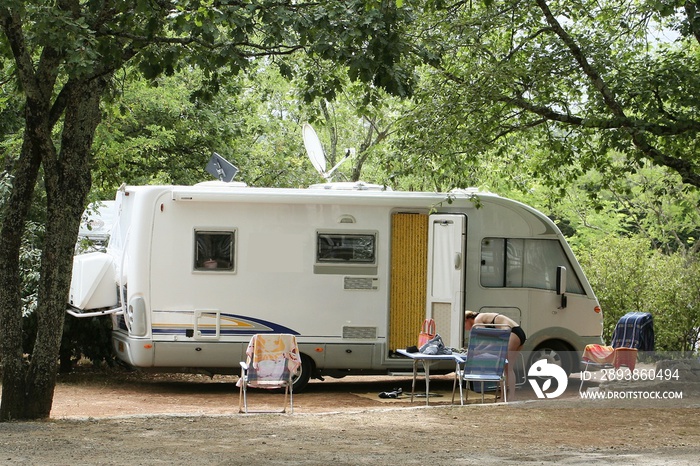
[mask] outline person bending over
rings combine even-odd
[[[496,313],[480,313],[471,311],[467,311],[465,314],[464,328],[466,336],[473,326],[477,324],[488,326],[491,325],[508,325],[511,329],[511,333],[508,346],[508,364],[506,364],[507,376],[507,399],[511,401],[515,400],[515,374],[514,370],[516,358],[521,350],[526,340],[526,335],[522,328],[515,321],[504,315]]]

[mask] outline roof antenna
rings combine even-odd
[[[303,138],[308,157],[316,170],[328,183],[331,180],[334,172],[356,151],[352,148],[346,149],[345,155],[342,160],[335,165],[331,170],[327,172],[326,169],[327,160],[321,143],[315,131],[311,125],[307,123],[305,123],[302,128]]]
[[[214,152],[206,167],[206,171],[219,180],[225,182],[231,182],[239,170],[233,165],[216,152]]]

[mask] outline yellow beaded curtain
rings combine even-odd
[[[397,213],[392,216],[391,255],[391,278],[389,348],[392,351],[416,345],[421,326],[425,317],[427,274],[428,214]]]

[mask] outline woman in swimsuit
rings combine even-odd
[[[510,401],[515,399],[515,377],[514,368],[516,359],[526,340],[526,335],[522,328],[515,321],[504,315],[496,313],[481,313],[470,311],[465,312],[465,319],[464,323],[465,335],[467,335],[475,323],[488,326],[493,325],[508,325],[511,329],[511,333],[508,348],[508,360],[514,364],[507,364],[506,368],[508,376],[507,379],[507,399]]]

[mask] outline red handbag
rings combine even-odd
[[[421,331],[419,334],[417,347],[420,348],[428,341],[435,337],[436,333],[436,325],[434,319],[430,318],[431,319],[425,319],[422,325]]]

